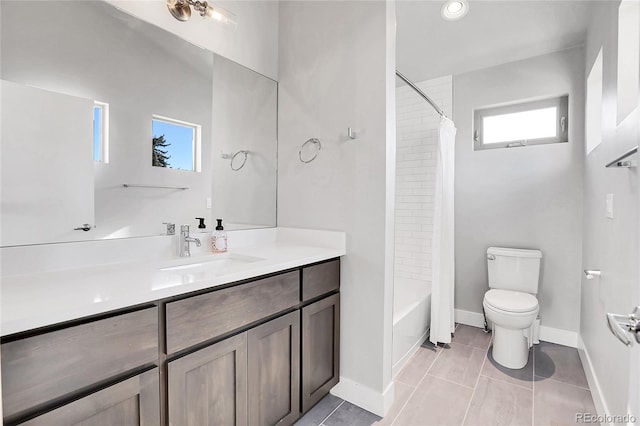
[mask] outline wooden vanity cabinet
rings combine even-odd
[[[248,333],[248,382],[249,422],[250,426],[270,426],[278,424],[291,425],[300,415],[299,395],[300,377],[300,315],[298,310],[251,329]]]
[[[335,259],[208,291],[159,301],[153,305],[72,326],[52,327],[51,332],[6,339],[2,344],[2,380],[4,424],[55,425],[70,424],[85,425],[200,426],[205,424],[252,426],[291,425],[329,392],[339,379],[340,260]]]
[[[298,400],[300,371],[299,312],[295,311],[244,332],[179,358],[168,363],[168,416],[170,426],[197,425],[291,425],[300,415]]]
[[[296,306],[300,299],[300,272],[295,270],[242,284],[189,297],[167,303],[166,308],[167,353],[171,354],[249,325]]]
[[[160,425],[160,406],[158,368],[153,369],[140,374],[105,388],[27,421],[22,425],[35,426],[72,425],[85,425],[154,426]]]
[[[339,340],[340,306],[339,293],[334,294],[302,308],[301,312],[302,340],[302,362],[303,366],[301,388],[301,402],[302,412],[306,412],[324,397],[339,380]]]
[[[172,361],[168,362],[168,418],[170,426],[200,425],[247,425],[247,331]]]
[[[96,320],[59,328],[40,334],[31,335],[23,338],[4,340],[1,347],[3,417],[6,423],[14,423],[34,412],[62,403],[90,391],[101,383],[112,382],[158,362],[158,314],[157,307],[153,306]]]

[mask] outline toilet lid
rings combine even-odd
[[[490,305],[500,310],[519,313],[533,311],[538,307],[538,300],[532,295],[527,293],[515,291],[496,289],[490,289],[485,295],[485,301]]]

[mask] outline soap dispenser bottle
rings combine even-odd
[[[217,225],[214,232],[212,233],[211,246],[211,251],[214,253],[222,253],[227,251],[227,234],[222,224],[222,219],[217,219]]]
[[[204,230],[206,229],[205,218],[201,217],[196,217],[195,219],[199,221],[198,228],[200,230]]]

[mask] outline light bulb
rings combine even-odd
[[[459,13],[462,9],[464,7],[462,3],[457,1],[453,1],[447,5],[447,8],[448,12],[455,14],[455,13]]]
[[[443,5],[441,9],[441,14],[444,19],[451,21],[457,20],[463,17],[468,13],[469,7],[467,0],[447,0]]]

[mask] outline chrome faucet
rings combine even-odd
[[[190,250],[190,244],[191,242],[195,243],[197,247],[201,247],[201,242],[198,238],[190,237],[189,234],[189,225],[181,225],[180,239],[179,244],[180,245],[179,250],[179,257],[188,257],[191,255]]]

